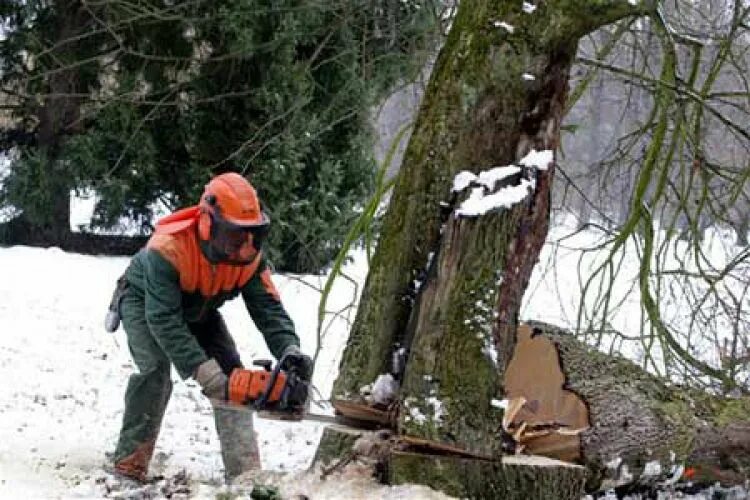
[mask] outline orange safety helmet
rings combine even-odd
[[[202,250],[207,259],[213,263],[225,263],[237,265],[250,264],[260,250],[270,225],[270,218],[261,208],[255,189],[244,177],[234,172],[217,175],[207,184],[200,200],[200,217],[198,225],[198,232]]]

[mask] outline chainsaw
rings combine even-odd
[[[341,400],[331,401],[335,415],[311,413],[307,409],[311,388],[310,382],[300,375],[296,366],[285,356],[274,366],[271,360],[255,360],[253,364],[257,369],[236,368],[230,375],[228,385],[228,402],[213,401],[214,405],[241,411],[255,411],[259,417],[267,419],[298,421],[314,421],[365,430],[369,430],[395,427],[397,416],[393,409],[376,408],[363,403]]]
[[[296,368],[289,362],[289,358],[285,356],[272,368],[273,363],[269,360],[253,360],[253,365],[261,368],[251,370],[238,368],[232,371],[229,378],[228,387],[228,400],[232,403],[248,407],[258,411],[273,411],[279,413],[292,415],[302,413],[309,397],[310,387],[310,382],[301,377]]]

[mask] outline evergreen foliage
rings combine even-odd
[[[195,203],[209,175],[231,170],[244,173],[257,188],[274,224],[270,240],[272,258],[280,269],[296,272],[318,272],[334,257],[347,230],[371,191],[374,173],[369,112],[394,84],[419,69],[424,59],[415,56],[433,34],[436,18],[430,2],[343,0],[326,1],[274,0],[201,0],[189,2],[144,1],[134,2],[3,2],[0,11],[9,36],[0,49],[3,88],[14,90],[7,99],[14,116],[3,126],[3,150],[21,146],[0,200],[19,208],[35,225],[45,217],[46,197],[43,176],[55,164],[65,184],[54,191],[94,188],[99,197],[93,222],[99,228],[111,228],[122,215],[139,222],[143,233],[149,233],[154,201],[160,201],[172,209]],[[62,105],[54,87],[56,75],[75,79],[77,92],[64,88],[67,106],[74,100],[78,115],[55,134],[60,146],[50,154],[40,142],[41,109]]]

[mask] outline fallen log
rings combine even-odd
[[[505,373],[505,389],[507,399],[523,398],[530,403],[516,412],[509,429],[552,427],[549,432],[538,431],[529,438],[519,433],[519,444],[525,452],[576,462],[587,467],[587,491],[607,489],[630,484],[654,484],[685,479],[739,483],[750,477],[750,398],[723,398],[692,389],[670,385],[623,358],[605,355],[583,344],[568,332],[552,325],[534,322],[519,327],[516,348]]]

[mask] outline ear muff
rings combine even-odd
[[[213,209],[208,207],[215,207],[217,200],[216,195],[209,193],[202,198],[205,205],[202,203],[200,216],[198,226],[199,238],[204,241],[208,241],[210,239],[211,227],[211,219],[210,210]]]
[[[211,217],[209,213],[205,211],[202,211],[199,218],[198,225],[198,230],[199,238],[203,241],[209,241],[210,237],[211,227]]]

